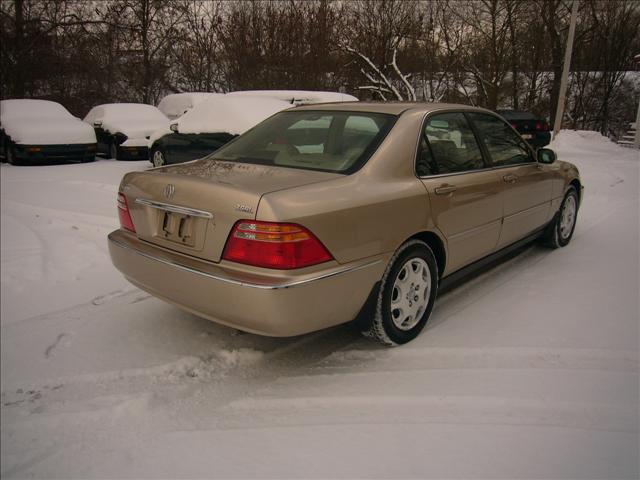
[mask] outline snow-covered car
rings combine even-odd
[[[112,262],[134,285],[193,313],[241,330],[272,336],[294,336],[357,319],[364,333],[387,345],[406,343],[416,337],[427,323],[439,288],[538,238],[553,248],[566,246],[572,238],[583,190],[577,167],[559,160],[551,149],[534,150],[497,114],[480,108],[442,103],[362,103],[300,106],[275,114],[203,160],[126,174],[117,193],[121,228],[108,236]]]
[[[95,160],[96,146],[96,137],[92,128],[73,115],[60,104],[52,101],[27,99],[0,100],[0,145],[4,160],[12,164],[31,163],[46,161],[77,161],[86,162]]]
[[[338,92],[320,91],[292,90],[250,90],[246,91],[239,91],[231,92],[226,95],[239,96],[260,97],[273,98],[285,101],[297,105],[302,105],[335,102],[347,102],[358,101],[357,97],[347,94]]]
[[[188,161],[201,158],[213,152],[228,142],[236,136],[241,134],[277,112],[293,106],[289,102],[268,97],[234,97],[226,95],[220,95],[211,98],[201,103],[178,119],[167,128],[154,132],[149,140],[150,160],[156,167]]]
[[[114,159],[129,159],[144,160],[148,158],[148,151],[147,144],[151,134],[155,131],[168,127],[170,121],[157,107],[145,104],[129,103],[102,104],[92,108],[83,120],[94,127],[98,145],[98,152],[105,154]]]
[[[166,95],[158,104],[158,109],[171,120],[175,120],[193,108],[200,103],[214,96],[225,95],[220,93],[198,92],[181,92],[183,93],[178,93]]]

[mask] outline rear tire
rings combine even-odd
[[[429,246],[420,240],[411,240],[401,246],[391,259],[382,279],[377,301],[375,314],[369,325],[363,330],[363,334],[387,346],[393,346],[406,343],[417,337],[428,321],[437,295],[438,285],[438,269],[434,254]]]
[[[576,224],[579,205],[578,195],[575,187],[571,186],[567,192],[561,204],[559,209],[554,218],[547,228],[543,236],[543,242],[547,247],[555,249],[566,246],[570,242],[574,232]]]

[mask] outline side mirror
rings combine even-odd
[[[172,132],[178,133],[178,124],[176,123],[172,124],[171,123],[170,127],[169,127]]]
[[[103,124],[101,120],[97,120],[93,122],[93,126],[97,128],[101,128]]]
[[[557,158],[555,153],[553,150],[546,148],[541,148],[537,150],[537,161],[542,164],[553,164]]]

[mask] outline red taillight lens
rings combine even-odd
[[[535,123],[535,128],[538,132],[539,131],[543,130],[543,126],[542,122],[539,122],[539,121]]]
[[[120,224],[122,228],[134,232],[136,231],[128,208],[128,204],[125,195],[120,192],[119,191],[117,199],[117,204]]]
[[[307,229],[297,224],[253,221],[249,220],[240,220],[235,224],[229,237],[223,255],[223,259],[244,264],[273,269],[292,269],[301,268],[325,262],[334,259],[320,241]]]
[[[518,125],[515,123],[511,123],[512,128],[516,129],[517,130]]]

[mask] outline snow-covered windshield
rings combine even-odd
[[[168,95],[163,98],[158,105],[158,109],[164,114],[171,119],[174,119],[179,117],[192,108],[206,100],[215,96],[223,95],[225,94],[198,92],[171,94]]]
[[[177,121],[179,132],[186,134],[213,133],[223,132],[238,135],[243,133],[277,112],[293,106],[285,101],[270,98],[238,97],[231,97],[221,94],[197,105],[191,110],[186,113]]]
[[[216,159],[247,163],[282,166],[294,168],[342,173],[351,173],[361,167],[376,149],[394,124],[396,117],[392,115],[372,113],[337,111],[305,111],[282,112],[271,117],[226,146],[215,152],[212,157]]]
[[[59,118],[68,118],[73,117],[69,111],[64,108],[61,104],[54,102],[42,100],[20,99],[13,99],[9,100],[4,100],[0,102],[0,114],[3,121],[7,119],[22,119]]]
[[[112,104],[102,105],[104,115],[103,119],[109,121],[109,120],[113,121],[120,120],[129,122],[136,120],[163,122],[165,122],[169,119],[155,106],[143,104],[124,103],[120,104]]]

